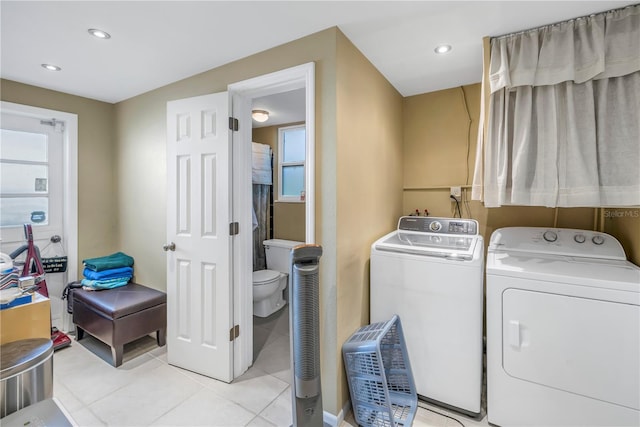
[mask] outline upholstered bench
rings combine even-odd
[[[156,331],[157,342],[159,346],[165,345],[166,323],[166,293],[135,283],[130,283],[125,286],[107,290],[91,291],[77,288],[73,293],[73,320],[76,330],[76,340],[81,340],[85,331],[111,347],[113,363],[117,367],[122,364],[123,350],[125,344]]]

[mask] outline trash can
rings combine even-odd
[[[0,419],[18,410],[35,403],[53,397],[53,347],[51,339],[35,338],[6,343],[0,346]]]

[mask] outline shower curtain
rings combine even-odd
[[[270,185],[258,184],[253,184],[253,207],[257,224],[254,224],[253,239],[253,271],[266,269],[266,260],[263,242],[267,237],[268,210]]]
[[[252,164],[253,214],[254,218],[253,231],[253,271],[266,269],[266,257],[263,243],[267,238],[267,232],[269,201],[269,192],[271,191],[272,179],[272,170],[271,149],[269,145],[261,144],[253,142],[252,145]]]

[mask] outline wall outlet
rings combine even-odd
[[[461,200],[461,188],[460,186],[450,187],[450,195],[454,197],[459,201]]]

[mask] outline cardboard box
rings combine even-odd
[[[33,294],[32,302],[14,307],[0,310],[0,344],[31,338],[51,338],[51,321],[50,300],[37,293]]]

